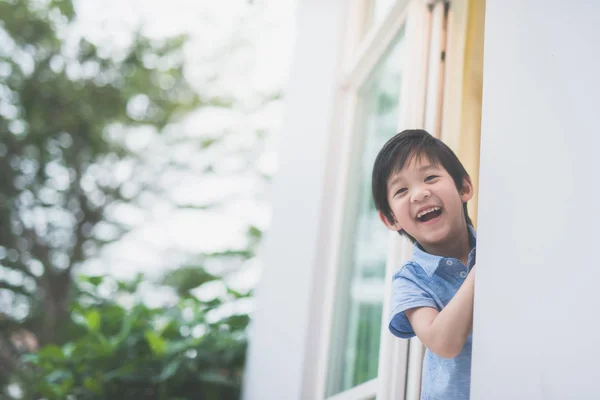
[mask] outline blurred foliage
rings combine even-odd
[[[192,256],[181,268],[173,269],[156,286],[173,292],[178,304],[158,309],[147,306],[138,293],[142,277],[132,282],[115,282],[101,276],[74,278],[78,266],[98,256],[102,247],[121,239],[132,228],[114,216],[115,205],[131,205],[149,191],[159,191],[156,172],[166,164],[188,169],[184,162],[151,158],[154,169],[143,178],[134,170],[124,178],[115,171],[122,165],[141,163],[141,156],[126,146],[127,137],[135,128],[160,135],[197,107],[230,108],[233,102],[227,96],[203,98],[192,90],[183,73],[184,36],[154,41],[137,32],[127,49],[111,52],[83,38],[68,42],[66,31],[77,18],[72,0],[0,0],[0,392],[10,384],[17,384],[26,399],[132,399],[238,399],[245,351],[248,316],[231,313],[232,307],[252,295],[235,290],[227,284],[228,272],[253,259],[263,231],[253,225],[248,228],[245,248]],[[200,140],[197,147],[206,152],[226,143],[226,134]],[[200,173],[208,175],[231,170],[208,161]],[[222,295],[206,299],[198,293],[211,285],[221,287]],[[219,198],[209,205],[174,205],[182,209],[205,210],[223,203]],[[254,148],[244,149],[254,156]],[[165,201],[175,202],[164,193]],[[250,161],[241,168],[249,170]],[[261,132],[254,133],[262,140]]]
[[[111,166],[128,154],[125,147],[110,138],[109,132],[126,132],[127,128],[143,126],[158,132],[179,116],[202,104],[184,78],[181,51],[185,38],[181,37],[155,42],[138,34],[129,48],[121,54],[111,55],[82,38],[74,45],[67,45],[63,39],[65,30],[75,18],[72,0],[15,0],[0,2],[0,306],[3,313],[0,323],[3,332],[24,328],[33,333],[42,344],[61,341],[68,316],[67,307],[72,290],[72,271],[86,259],[95,255],[103,244],[119,239],[128,229],[107,214],[107,208],[119,201],[126,202],[133,196],[122,191],[124,182],[118,180]]]
[[[239,398],[243,366],[247,341],[246,330],[249,320],[248,316],[222,312],[223,307],[247,296],[227,288],[226,295],[203,301],[191,296],[184,297],[174,305],[163,308],[151,308],[136,300],[130,308],[123,307],[123,296],[136,296],[129,289],[135,288],[141,279],[132,283],[118,282],[118,290],[107,297],[101,296],[99,287],[114,282],[102,277],[83,277],[78,285],[79,293],[72,305],[71,319],[67,324],[75,339],[60,346],[48,345],[36,353],[26,355],[24,366],[18,376],[18,382],[26,391],[24,399],[36,399],[41,397],[52,400],[72,398],[84,399],[189,399],[226,400]],[[212,276],[199,267],[189,267],[169,274],[164,279],[177,281],[182,275],[200,277],[195,283],[201,287],[208,277],[226,286],[221,277]]]

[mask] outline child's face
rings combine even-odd
[[[397,173],[392,174],[388,180],[387,197],[396,222],[388,221],[383,214],[379,213],[381,219],[388,228],[397,231],[403,229],[425,248],[432,247],[438,247],[448,242],[465,227],[465,219],[463,206],[473,195],[473,187],[469,178],[464,179],[462,193],[459,192],[451,176],[443,166],[432,164],[426,155],[419,157],[414,157]]]

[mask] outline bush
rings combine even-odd
[[[127,285],[120,283],[118,292],[105,299],[97,292],[104,279],[100,277],[85,278],[79,286],[79,293],[71,307],[70,340],[62,346],[50,345],[33,354],[26,355],[23,360],[28,369],[21,369],[18,379],[28,399],[45,398],[49,400],[68,399],[170,399],[189,399],[226,400],[239,398],[247,343],[246,329],[249,322],[248,315],[229,315],[218,317],[222,312],[223,305],[247,296],[228,289],[228,298],[202,301],[191,295],[183,296],[175,305],[164,308],[152,308],[144,304]],[[114,299],[123,298],[135,299],[132,307],[126,307]]]

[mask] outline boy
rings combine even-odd
[[[421,393],[421,400],[441,400],[470,399],[471,339],[475,267],[475,233],[465,205],[474,195],[473,185],[465,169],[449,147],[423,130],[406,130],[392,137],[383,147],[375,160],[372,178],[373,199],[380,217],[386,227],[408,237],[414,243],[413,257],[393,276],[390,331],[400,338],[418,337],[427,349],[424,357]]]

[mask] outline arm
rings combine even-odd
[[[419,339],[432,352],[443,358],[452,358],[457,356],[462,349],[472,329],[475,268],[474,266],[467,278],[450,302],[439,313],[435,308],[421,307],[406,310],[405,313]]]

